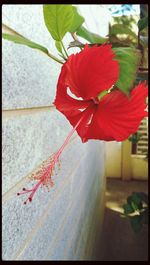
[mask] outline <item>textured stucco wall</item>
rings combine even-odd
[[[61,156],[61,167],[56,173],[53,178],[55,183],[54,187],[48,192],[42,189],[39,189],[32,202],[26,205],[22,203],[23,197],[17,197],[16,194],[24,186],[29,187],[30,183],[28,178],[32,172],[37,170],[41,163],[57,150],[64,140],[71,128],[70,124],[62,114],[57,111],[51,106],[55,95],[57,81],[61,66],[40,53],[24,46],[20,46],[3,40],[3,55],[2,59],[3,73],[3,139],[3,182],[3,205],[2,212],[3,216],[2,239],[2,256],[3,260],[84,260],[93,258],[94,248],[97,237],[99,235],[103,213],[103,202],[105,186],[105,180],[104,176],[105,166],[105,154],[104,143],[99,141],[91,141],[83,145],[76,132]],[[2,18],[4,23],[32,40],[44,45],[52,51],[55,50],[54,43],[43,23],[42,9],[42,5],[3,5],[2,10]],[[64,40],[68,43],[69,36]]]

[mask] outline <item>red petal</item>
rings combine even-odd
[[[89,105],[83,112],[76,115],[67,117],[72,126],[74,127],[82,116],[83,114],[84,116],[82,122],[80,123],[76,130],[79,135],[84,143],[84,139],[87,133],[89,127],[89,123],[88,125],[90,119],[94,112],[94,108],[95,106],[92,101],[92,105],[91,102]]]
[[[118,61],[114,60],[115,54],[112,52],[111,45],[107,44],[107,45],[96,46],[90,47],[87,44],[82,51],[74,55],[74,54],[69,57],[67,62],[63,65],[66,69],[66,77],[63,81],[77,97],[81,97],[85,99],[95,98],[98,94],[104,90],[108,89],[115,84],[118,79],[119,75],[119,66]]]
[[[94,92],[97,96],[97,91],[100,92],[100,90],[96,90],[96,80],[100,86],[103,80],[99,78],[95,79],[96,74],[93,70],[97,70],[97,75],[99,68],[99,73],[102,72],[101,67],[97,68],[97,61],[102,61],[103,57],[103,66],[107,65],[107,60],[110,61],[108,65],[114,64],[114,68],[118,69],[117,61],[108,60],[114,58],[109,45],[90,48],[87,45],[84,50],[78,54],[70,56],[68,61],[63,65],[58,82],[57,89],[56,98],[54,103],[57,109],[64,114],[74,128],[81,116],[86,115],[76,130],[84,143],[89,139],[96,139],[108,141],[116,140],[118,141],[122,141],[128,138],[129,136],[137,131],[142,119],[147,116],[145,99],[148,94],[148,90],[146,83],[142,83],[133,89],[129,98],[120,91],[118,90],[112,92],[105,96],[100,100],[99,104],[95,104],[92,99],[85,100],[85,98],[94,97]],[[105,74],[106,81],[101,89],[101,90],[106,89],[106,84],[111,87],[109,71],[108,70]],[[67,94],[67,87],[69,86],[71,91],[78,97],[84,98],[84,100],[78,100],[73,98]],[[98,54],[102,54],[102,50],[107,52],[101,59]],[[87,70],[87,78],[86,80],[84,70]],[[96,55],[98,59],[100,60],[94,60]],[[87,57],[90,62],[90,65],[87,61]],[[118,73],[116,69],[114,73]],[[93,91],[92,88],[92,83],[93,85]]]
[[[110,93],[101,100],[88,130],[84,141],[87,141],[89,139],[99,139],[108,141],[113,140],[122,141],[128,138],[129,136],[137,131],[142,119],[147,116],[147,111],[145,111],[146,105],[145,101],[148,94],[148,89],[145,83],[141,83],[136,87],[132,90],[131,95],[129,99],[121,92],[119,90]]]
[[[66,117],[72,115],[70,116],[76,115],[81,113],[80,109],[86,108],[89,104],[89,101],[83,100],[78,100],[71,97],[67,94],[67,87],[65,82],[66,78],[66,74],[67,70],[64,64],[62,67],[61,74],[60,74],[58,82],[57,87],[56,97],[54,103],[57,109],[65,115]]]

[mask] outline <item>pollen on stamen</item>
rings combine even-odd
[[[54,184],[52,178],[52,177],[54,173],[54,169],[55,169],[58,162],[59,162],[59,158],[66,145],[67,145],[71,137],[81,122],[83,120],[84,116],[82,116],[77,123],[73,128],[67,137],[62,145],[57,152],[52,155],[47,161],[51,160],[49,161],[51,162],[42,163],[40,170],[31,175],[30,179],[34,180],[38,180],[38,181],[32,189],[26,189],[24,190],[19,194],[23,195],[26,193],[30,192],[30,194],[26,201],[23,203],[26,204],[28,200],[31,202],[35,193],[41,185],[43,186],[45,185],[49,190],[49,185],[51,188]],[[43,165],[47,164],[46,165],[46,166]]]
[[[53,154],[46,162],[44,161],[41,165],[40,169],[37,171],[31,174],[29,178],[32,181],[39,181],[31,188],[33,189],[22,188],[22,191],[16,194],[19,195],[25,195],[26,193],[30,193],[29,197],[27,199],[24,203],[25,204],[27,204],[28,200],[30,202],[32,202],[33,197],[38,188],[45,188],[49,191],[54,185],[54,180],[53,182],[52,177],[54,174],[54,168],[56,171],[56,167],[58,170],[60,166],[60,160]],[[57,168],[56,166],[57,164]]]

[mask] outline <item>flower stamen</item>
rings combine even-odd
[[[31,189],[29,189],[23,188],[21,192],[17,193],[17,195],[23,195],[27,193],[30,193],[29,197],[27,199],[24,203],[25,204],[27,204],[28,201],[31,202],[35,193],[41,184],[45,185],[49,190],[49,185],[52,187],[54,184],[52,178],[53,172],[56,164],[57,162],[59,167],[60,165],[60,161],[59,159],[62,152],[67,144],[68,144],[69,140],[73,134],[76,129],[79,125],[85,116],[86,115],[88,115],[90,119],[91,115],[91,113],[89,113],[89,108],[93,105],[89,104],[89,106],[81,113],[83,114],[75,126],[71,131],[65,140],[63,144],[57,152],[50,157],[50,164],[45,168],[42,167],[42,170],[41,170],[35,174],[33,174],[31,175],[31,179],[38,180],[38,183]]]

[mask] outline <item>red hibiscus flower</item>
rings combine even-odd
[[[76,130],[84,143],[90,139],[96,139],[108,141],[122,141],[128,138],[129,136],[137,131],[142,119],[147,115],[145,99],[148,93],[148,89],[145,82],[140,84],[132,90],[129,98],[120,91],[119,90],[115,90],[107,94],[100,99],[99,95],[102,91],[110,89],[115,84],[119,77],[119,64],[115,59],[115,55],[112,50],[110,45],[105,45],[90,47],[87,44],[82,51],[74,55],[69,56],[68,60],[62,67],[61,73],[58,81],[56,97],[54,104],[59,111],[65,115],[73,127],[74,127],[82,116],[83,118]],[[69,95],[71,90],[72,96]]]
[[[77,131],[83,142],[85,142],[89,139],[96,139],[108,141],[116,140],[117,141],[122,141],[128,138],[132,134],[136,132],[142,119],[147,116],[145,99],[148,93],[148,90],[145,82],[140,84],[133,89],[129,98],[117,89],[109,93],[105,93],[115,84],[119,77],[119,65],[115,58],[115,54],[113,53],[110,45],[95,46],[90,48],[87,44],[84,49],[79,53],[69,57],[67,62],[63,66],[59,78],[57,88],[56,98],[54,103],[57,109],[64,114],[71,124],[73,128],[58,151],[50,157],[50,161],[47,166],[43,168],[41,172],[34,175],[33,179],[38,181],[36,185],[31,189],[24,188],[18,195],[29,193],[31,193],[24,203],[31,202],[34,195],[38,188],[42,185],[46,185],[46,187],[53,186],[53,182],[52,177],[56,163],[57,163],[61,154],[75,130]],[[70,96],[69,89],[73,96]]]

